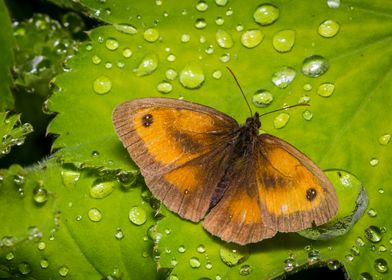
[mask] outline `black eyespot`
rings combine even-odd
[[[313,188],[309,188],[308,190],[307,188],[306,195],[307,200],[311,201],[314,200],[317,195],[317,191]]]
[[[142,119],[142,123],[144,127],[149,127],[153,122],[153,116],[151,114],[147,114],[143,116]]]

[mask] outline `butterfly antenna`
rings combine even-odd
[[[250,112],[252,118],[253,114],[253,113],[250,105],[239,83],[239,82],[236,77],[233,71],[227,66],[226,67],[233,77],[240,90],[243,97],[244,98]]]
[[[310,104],[302,103],[301,104],[297,104],[288,106],[285,106],[282,108],[267,112],[260,115],[260,117],[265,115],[281,111],[296,107],[309,106],[310,106]]]

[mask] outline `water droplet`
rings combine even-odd
[[[200,261],[197,257],[192,257],[191,259],[190,257],[189,263],[192,268],[199,268],[201,264]]]
[[[49,263],[48,260],[44,259],[43,258],[40,262],[40,264],[41,268],[45,269],[49,267]]]
[[[41,251],[46,249],[46,243],[42,241],[40,241],[37,245],[38,249]]]
[[[219,59],[221,62],[226,63],[230,61],[230,54],[228,53],[224,53]]]
[[[252,271],[252,267],[248,265],[242,265],[239,270],[239,274],[242,276],[246,276],[250,274]]]
[[[137,68],[133,70],[136,74],[138,76],[144,76],[152,73],[157,69],[158,65],[158,56],[152,53],[149,53],[151,54],[146,55],[139,64]]]
[[[207,1],[201,0],[196,4],[196,9],[201,12],[205,12],[208,8],[208,4],[205,2]]]
[[[28,240],[30,240],[36,242],[40,241],[41,237],[42,239],[43,234],[36,226],[32,226],[28,228]]]
[[[27,274],[31,273],[31,268],[30,264],[27,263],[27,262],[23,262],[19,264],[18,267],[19,272],[23,275],[27,275]]]
[[[341,0],[327,0],[327,4],[329,8],[331,8],[335,9],[340,7]]]
[[[112,51],[116,50],[117,48],[118,50],[119,45],[118,41],[116,39],[112,38],[108,38],[105,43],[106,48]]]
[[[115,233],[114,235],[117,240],[120,240],[124,238],[124,234],[121,228],[117,228]]]
[[[255,21],[260,24],[263,25],[267,25],[271,24],[277,20],[279,16],[279,9],[271,4],[262,4],[256,8],[256,10],[253,15]]]
[[[308,121],[310,121],[312,119],[313,115],[311,111],[307,110],[305,110],[302,114],[303,118]]]
[[[129,219],[133,224],[137,225],[141,225],[145,223],[147,219],[147,214],[145,210],[142,207],[138,206],[134,206],[136,207],[131,208],[128,215]]]
[[[168,277],[168,280],[178,280],[180,279],[176,276],[178,275],[173,275],[175,274],[171,275]]]
[[[167,61],[172,62],[173,62],[177,59],[176,58],[174,54],[169,54],[167,57]]]
[[[75,221],[81,221],[83,217],[82,215],[77,215],[75,219],[77,220]]]
[[[244,26],[241,24],[237,24],[236,29],[236,31],[241,32],[244,30]]]
[[[350,250],[353,255],[358,256],[360,253],[360,251],[358,247],[354,246],[352,246],[352,248]]]
[[[184,253],[186,250],[185,246],[183,245],[182,245],[178,247],[178,252],[180,253]]]
[[[386,246],[384,245],[380,245],[379,248],[379,252],[386,252],[387,250]]]
[[[93,89],[95,92],[96,93],[100,95],[107,94],[112,88],[112,83],[110,79],[106,76],[100,76],[94,81],[93,85]]]
[[[126,34],[133,35],[137,33],[138,32],[137,28],[129,24],[113,24],[116,30]]]
[[[185,43],[190,41],[190,35],[188,34],[182,34],[181,37],[181,42]]]
[[[72,187],[76,184],[80,177],[80,173],[76,171],[66,170],[62,170],[61,173],[62,177],[62,181],[65,186],[68,187]]]
[[[153,28],[149,28],[147,29],[146,29],[143,35],[145,40],[149,42],[154,42],[158,40],[160,36],[159,31],[157,29]]]
[[[205,265],[205,267],[207,270],[211,270],[213,266],[211,262],[209,261],[207,261]]]
[[[296,70],[290,67],[286,66],[285,66],[283,67],[282,67],[276,72],[272,75],[272,81],[274,85],[282,89],[287,87],[290,83],[291,84],[294,79],[296,75]]]
[[[290,118],[290,115],[286,113],[282,113],[275,117],[273,124],[274,122],[274,127],[278,129],[283,128],[288,122]]]
[[[60,267],[58,271],[59,275],[63,277],[66,277],[69,272],[69,268],[66,266],[64,265]]]
[[[25,183],[25,177],[23,175],[19,174],[15,174],[13,180],[16,186],[20,187],[24,185]]]
[[[180,73],[179,78],[180,82],[185,88],[192,89],[198,88],[201,86],[205,79],[204,73],[201,66],[199,64],[193,63],[189,63],[184,67]]]
[[[101,221],[102,217],[102,214],[99,209],[95,208],[91,208],[88,212],[88,216],[90,220],[94,222],[98,222]]]
[[[349,254],[345,256],[345,259],[350,262],[352,262],[354,258],[355,257],[350,254]]]
[[[376,209],[370,208],[367,213],[369,217],[376,217],[377,215],[377,211],[375,210]]]
[[[207,25],[207,23],[204,18],[198,18],[196,21],[194,26],[198,29],[204,29]]]
[[[332,260],[328,260],[327,265],[327,267],[331,270],[336,270],[340,268],[341,266],[340,262],[334,259],[330,259]]]
[[[215,21],[216,24],[220,26],[224,24],[224,19],[221,17],[217,17]]]
[[[365,243],[364,240],[360,237],[358,237],[355,242],[357,246],[362,247],[366,244]]]
[[[168,82],[162,82],[157,85],[157,90],[161,93],[166,94],[171,92],[173,88],[172,84]]]
[[[201,253],[205,253],[206,250],[205,249],[204,245],[199,245],[197,248],[197,252]]]
[[[216,5],[219,6],[225,6],[227,4],[228,0],[215,0]]]
[[[318,250],[314,249],[310,249],[310,251],[308,253],[308,262],[309,264],[313,264],[319,261],[320,259],[320,254]]]
[[[241,42],[245,47],[249,48],[253,48],[260,44],[262,41],[264,37],[264,34],[259,30],[255,29],[253,30],[249,30],[243,33],[241,37]]]
[[[317,94],[320,96],[325,97],[329,97],[333,94],[335,87],[336,86],[332,83],[323,83],[318,87]]]
[[[231,267],[239,264],[245,261],[249,256],[249,249],[248,247],[244,247],[233,244],[229,244],[224,247],[221,247],[219,252],[221,260],[228,266]]]
[[[214,48],[213,45],[209,45],[205,50],[205,53],[210,54],[212,54],[214,52]]]
[[[177,75],[178,75],[176,71],[173,69],[168,69],[166,72],[166,77],[168,80],[172,80],[176,79]]]
[[[329,68],[329,64],[327,60],[323,57],[319,55],[312,55],[307,57],[306,57],[303,62],[302,71],[305,76],[312,77],[318,77],[324,74]]]
[[[330,20],[326,20],[320,24],[318,28],[318,33],[322,36],[326,38],[330,38],[335,36],[338,32],[340,27],[338,23],[336,21]]]
[[[100,57],[96,55],[95,54],[92,58],[92,60],[93,64],[98,65],[102,61]]]
[[[388,266],[387,262],[383,259],[381,258],[379,258],[375,260],[374,265],[375,268],[377,272],[382,273],[386,273],[388,270]]]
[[[273,96],[272,93],[266,90],[262,89],[261,89],[257,91],[256,92],[252,97],[252,100],[253,104],[257,107],[265,107],[269,105],[273,100]]]
[[[390,142],[391,138],[391,134],[385,134],[381,136],[380,136],[378,140],[381,145],[386,145]]]
[[[105,182],[93,183],[93,184],[90,189],[90,195],[92,198],[101,199],[106,197],[111,194],[114,189],[116,185],[116,182],[114,181],[107,181]]]
[[[360,276],[359,280],[373,280],[373,278],[368,272],[364,272],[360,274]]]
[[[370,163],[371,166],[374,167],[378,165],[379,161],[377,158],[372,158],[369,163]]]
[[[380,194],[384,194],[384,189],[383,188],[379,188],[378,191]]]
[[[311,91],[313,87],[312,86],[312,85],[308,83],[304,85],[303,88],[305,91]]]
[[[48,194],[47,190],[43,187],[43,183],[41,183],[36,186],[33,191],[33,199],[35,202],[36,203],[41,205],[45,203],[48,199]]]
[[[225,15],[228,16],[232,16],[234,12],[232,8],[230,6],[226,11]]]
[[[295,41],[295,31],[291,30],[283,30],[278,32],[274,35],[272,43],[273,43],[273,47],[279,52],[284,53],[284,52],[288,52],[293,48]]]
[[[215,36],[217,44],[222,48],[226,49],[231,48],[234,44],[234,42],[231,35],[227,32],[223,30],[218,30]]]
[[[310,99],[310,97],[306,95],[304,95],[299,99],[298,103],[301,104],[305,104],[309,103]]]
[[[15,257],[14,253],[12,252],[8,252],[10,253],[7,253],[5,257],[7,261],[10,261],[14,259]]]
[[[284,260],[284,270],[287,272],[289,272],[293,270],[297,264],[295,259],[294,256],[290,255],[287,259]]]
[[[376,226],[370,226],[366,228],[364,232],[365,232],[365,237],[370,241],[374,243],[377,243],[381,241],[382,237],[382,233],[380,229]]]
[[[170,263],[173,267],[177,265],[178,263],[177,259],[173,257],[170,262]]]

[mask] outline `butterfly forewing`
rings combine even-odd
[[[319,167],[303,154],[286,142],[271,135],[263,134],[259,136],[260,144],[258,147],[257,174],[257,181],[263,218],[265,225],[278,231],[285,232],[297,231],[327,222],[336,214],[338,207],[338,202],[335,191],[331,183]]]
[[[233,119],[211,108],[183,101],[164,98],[147,98],[130,101],[120,105],[113,111],[113,121],[117,132],[122,142],[135,162],[139,166],[147,184],[154,195],[160,200],[171,210],[190,220],[197,221],[203,218],[208,208],[216,186],[223,175],[228,158],[231,153],[229,143],[238,127],[238,123]]]

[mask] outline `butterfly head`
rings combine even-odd
[[[253,117],[250,117],[246,119],[245,127],[250,128],[256,131],[258,131],[261,126],[260,117],[258,113],[256,112]]]

